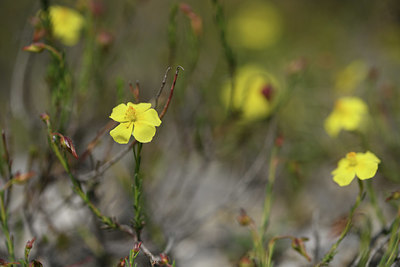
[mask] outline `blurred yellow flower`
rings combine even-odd
[[[277,80],[269,73],[261,67],[254,65],[247,65],[238,69],[234,78],[234,82],[235,88],[233,98],[233,109],[241,112],[241,119],[246,120],[255,120],[264,118],[269,115],[271,108],[271,99],[276,97],[275,95],[279,86]],[[228,79],[223,86],[222,93],[222,100],[227,107],[229,104],[231,89],[231,83]]]
[[[122,144],[128,143],[131,135],[139,142],[143,143],[147,143],[151,141],[154,136],[156,131],[155,127],[160,126],[161,122],[158,115],[156,110],[152,108],[150,103],[144,103],[134,104],[130,102],[126,104],[121,104],[113,108],[110,118],[120,123],[117,127],[110,131],[110,135],[111,135],[115,142]]]
[[[282,20],[278,10],[273,4],[263,1],[257,1],[250,3],[246,2],[244,6],[240,7],[236,16],[228,23],[228,37],[232,44],[249,49],[259,50],[260,49],[264,49],[276,43],[280,39],[282,24]]]
[[[325,121],[325,129],[328,134],[333,137],[336,137],[342,129],[350,131],[361,129],[365,122],[368,111],[368,107],[362,99],[355,97],[345,97],[338,99],[335,103],[334,109]]]
[[[54,37],[58,39],[66,45],[71,46],[75,45],[78,41],[80,36],[80,32],[82,28],[84,23],[84,19],[82,15],[73,9],[62,6],[55,5],[50,7],[49,10],[50,17],[52,22],[52,26]]]
[[[365,62],[361,60],[356,60],[354,61],[353,61],[341,71],[337,74],[336,78],[335,89],[340,92],[350,93],[354,91],[359,84],[367,77],[368,72],[368,68]]]
[[[372,153],[368,151],[365,153],[361,153],[349,152],[346,157],[341,159],[338,163],[338,167],[333,171],[332,170],[333,180],[340,186],[345,186],[349,185],[356,176],[362,180],[368,179],[374,177],[377,171],[380,160],[377,156]]]

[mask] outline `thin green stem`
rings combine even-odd
[[[387,250],[386,251],[382,257],[380,262],[378,266],[381,267],[391,267],[394,262],[397,256],[398,252],[400,237],[399,226],[400,228],[400,208],[397,215],[397,216],[392,225],[390,233],[390,238]]]
[[[8,218],[7,211],[5,207],[5,200],[4,191],[0,191],[0,216],[2,227],[2,229],[6,239],[6,246],[9,254],[9,258],[10,262],[14,262],[15,261],[14,248],[12,237],[10,236],[10,232],[8,226]]]
[[[224,51],[226,62],[227,60],[228,67],[231,83],[231,90],[229,98],[228,113],[231,114],[234,110],[234,104],[235,84],[234,78],[236,70],[236,59],[232,49],[228,43],[226,36],[226,21],[223,10],[222,6],[218,0],[212,0],[212,4],[214,5],[215,11],[215,21],[219,31],[220,39]]]
[[[270,212],[273,198],[272,193],[273,188],[276,174],[276,169],[277,165],[276,158],[278,150],[278,146],[274,146],[272,150],[269,165],[268,179],[265,190],[265,196],[263,213],[262,217],[262,221],[260,229],[261,242],[263,243],[264,241],[266,231],[268,227],[270,215]]]
[[[364,189],[363,183],[361,180],[357,179],[359,187],[359,193],[358,195],[355,203],[351,209],[349,214],[347,223],[344,229],[336,243],[333,244],[330,249],[325,255],[321,262],[316,265],[316,267],[325,266],[327,266],[329,263],[333,258],[336,253],[337,248],[348,233],[351,228],[353,220],[353,216],[355,211],[362,201],[363,197]]]
[[[137,147],[133,146],[133,151],[135,162],[134,176],[134,180],[132,186],[132,191],[134,200],[133,204],[134,212],[135,212],[134,219],[134,228],[135,230],[139,241],[140,237],[141,231],[143,227],[143,222],[142,199],[142,179],[140,173],[141,156],[141,152],[143,144],[138,142]],[[134,149],[136,148],[137,150]]]
[[[367,180],[366,183],[366,189],[370,199],[371,204],[373,207],[380,222],[383,227],[386,225],[386,221],[382,211],[379,206],[377,200],[375,191],[372,185],[372,181],[371,180]]]

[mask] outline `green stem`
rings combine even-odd
[[[236,59],[232,49],[228,43],[226,36],[226,21],[224,15],[222,6],[218,0],[212,0],[212,4],[214,5],[215,11],[215,20],[219,31],[220,39],[225,54],[225,58],[227,62],[231,83],[231,90],[229,98],[228,113],[231,114],[234,110],[234,102],[235,84],[234,79],[236,68]]]
[[[379,206],[377,202],[376,194],[374,189],[372,185],[372,181],[371,180],[367,180],[366,183],[367,187],[366,187],[368,194],[369,195],[371,204],[375,210],[377,216],[380,222],[383,227],[386,225],[386,221],[382,211]]]
[[[355,211],[360,204],[363,198],[364,188],[363,184],[361,180],[357,179],[359,187],[359,193],[358,195],[355,203],[351,209],[349,214],[347,223],[344,229],[336,243],[333,244],[329,251],[325,255],[321,262],[316,265],[316,267],[325,266],[327,266],[329,263],[333,258],[336,253],[337,248],[348,233],[351,228],[353,220],[353,216]]]
[[[0,191],[0,217],[2,225],[3,232],[5,236],[6,240],[6,244],[9,255],[9,258],[10,262],[14,262],[15,260],[14,250],[13,241],[9,231],[8,224],[8,217],[4,201],[5,200],[4,191]]]
[[[273,200],[272,192],[274,184],[276,173],[276,169],[277,165],[276,162],[276,158],[278,150],[278,146],[274,146],[272,150],[269,164],[268,181],[266,185],[265,192],[265,197],[263,213],[262,217],[262,221],[260,229],[261,242],[263,243],[265,238],[265,234],[268,227],[269,220],[271,207],[272,205],[272,198]]]
[[[134,157],[135,161],[134,177],[134,181],[132,185],[132,191],[134,199],[133,207],[135,212],[134,219],[134,228],[139,241],[140,237],[141,231],[143,227],[143,222],[142,199],[142,179],[140,175],[141,154],[142,146],[143,144],[138,142],[137,149],[137,151],[135,151],[135,145],[133,148]]]
[[[382,257],[380,262],[379,263],[378,267],[388,267],[392,266],[397,256],[398,252],[400,237],[399,229],[400,225],[400,211],[399,209],[397,216],[394,221],[391,227],[390,238],[387,250],[386,251]]]
[[[90,200],[87,194],[84,192],[80,183],[75,177],[72,173],[70,169],[68,164],[67,159],[64,155],[62,155],[58,147],[55,142],[51,139],[51,135],[49,137],[49,141],[52,149],[56,155],[56,156],[62,165],[69,176],[71,181],[73,185],[73,189],[80,197],[85,203],[95,216],[99,218],[102,222],[108,226],[113,229],[117,229],[119,227],[118,226],[112,219],[108,217],[103,215],[100,211]],[[49,126],[49,132],[51,133],[51,130]]]

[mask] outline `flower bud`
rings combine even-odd
[[[15,176],[13,178],[15,182],[21,184],[27,181],[36,174],[34,173],[36,172],[31,171],[30,172],[21,174],[20,172],[17,172]]]
[[[238,217],[237,216],[237,220],[241,226],[246,226],[250,225],[253,221],[250,216],[249,217],[244,209],[240,209],[240,213]]]
[[[63,134],[57,133],[53,133],[53,137],[58,136],[59,136],[60,139],[59,139],[61,146],[71,153],[76,159],[78,159],[78,155],[77,154],[74,146],[72,140],[68,137],[61,135]]]
[[[247,256],[243,257],[242,257],[239,262],[239,267],[254,267],[255,265],[253,261]]]
[[[134,253],[138,253],[140,250],[140,249],[142,242],[135,242],[133,249]]]
[[[311,257],[307,254],[304,243],[304,241],[308,241],[308,238],[293,238],[292,240],[292,244],[291,244],[293,249],[294,249],[307,259],[310,263],[311,260]]]
[[[27,241],[26,245],[26,249],[32,249],[33,245],[34,241],[35,243],[36,238],[35,237],[31,240]]]
[[[32,43],[31,45],[23,47],[23,50],[26,51],[35,53],[39,53],[43,51],[45,48],[45,44],[41,43]]]
[[[162,253],[161,255],[160,253],[161,264],[164,265],[169,265],[169,260],[168,256],[164,253]]]

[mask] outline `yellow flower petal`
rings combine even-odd
[[[161,121],[159,118],[157,111],[153,109],[149,109],[144,112],[137,115],[137,120],[143,123],[150,124],[148,125],[160,126],[161,122]]]
[[[132,106],[136,111],[138,115],[139,114],[142,113],[150,109],[151,108],[151,104],[149,103],[144,103],[134,104],[130,102],[128,102],[128,106]]]
[[[130,137],[132,133],[133,124],[132,122],[128,122],[126,123],[121,123],[116,127],[112,130],[110,131],[110,135],[111,135],[115,142],[122,144],[127,144],[129,141]]]
[[[355,177],[356,173],[354,169],[355,168],[351,168],[341,167],[343,168],[338,168],[331,173],[335,176],[333,176],[333,180],[340,186],[346,186],[350,184]]]
[[[333,180],[341,186],[345,186],[351,183],[356,175],[360,180],[368,179],[374,177],[376,173],[380,162],[379,158],[369,151],[365,153],[359,153],[351,152],[347,154],[345,158],[341,159],[338,164],[338,167],[332,172]]]
[[[368,179],[374,177],[376,173],[378,168],[378,164],[380,161],[373,153],[369,152],[365,153],[357,153],[357,161],[358,163],[356,167],[356,174],[361,180]]]
[[[364,101],[356,97],[344,97],[337,100],[335,104],[334,109],[325,121],[324,127],[327,133],[332,137],[336,137],[342,129],[350,131],[356,130],[362,128],[367,117],[368,110],[367,106]]]
[[[82,15],[76,11],[72,9],[66,7],[60,6],[51,6],[49,10],[52,23],[53,35],[66,45],[72,46],[76,44],[79,40],[81,28],[82,28],[84,23],[84,19]]]
[[[135,139],[139,142],[143,143],[147,143],[151,141],[152,140],[154,136],[156,131],[155,126],[140,122],[135,122],[134,124],[133,135]]]
[[[111,115],[109,117],[115,121],[120,122],[126,122],[125,118],[125,114],[128,108],[126,104],[121,104],[113,108]]]

